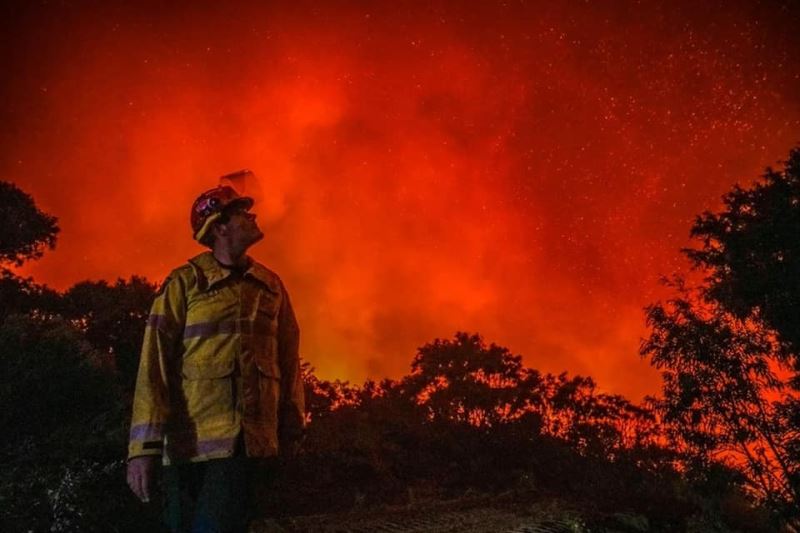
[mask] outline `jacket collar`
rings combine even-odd
[[[214,257],[212,252],[208,251],[189,259],[197,277],[199,290],[205,291],[231,275],[231,271],[220,266],[218,262]],[[250,265],[243,275],[250,276],[262,283],[267,289],[276,294],[280,293],[280,286],[276,276],[263,266],[248,256],[247,258]]]

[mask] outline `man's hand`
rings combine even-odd
[[[129,460],[127,470],[127,482],[130,488],[141,501],[146,503],[150,501],[151,491],[155,472],[156,462],[160,457],[153,455],[133,457]]]

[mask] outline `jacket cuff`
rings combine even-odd
[[[163,453],[163,441],[137,441],[135,442],[130,442],[128,449],[128,460],[134,457],[141,456],[161,456]]]

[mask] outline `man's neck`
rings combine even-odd
[[[247,266],[249,262],[246,253],[234,254],[231,251],[223,249],[216,249],[212,251],[215,258],[222,265],[230,267],[243,267]]]

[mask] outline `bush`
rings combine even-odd
[[[0,423],[6,430],[5,441],[0,453],[0,514],[0,531],[137,531],[157,529],[157,512],[139,505],[126,488],[123,457],[125,447],[127,409],[114,375],[104,360],[84,338],[81,332],[64,319],[12,315],[0,324]]]

